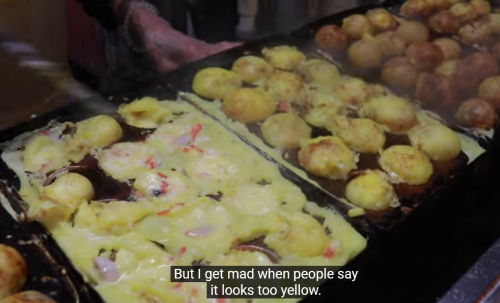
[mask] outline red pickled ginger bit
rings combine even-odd
[[[187,250],[188,249],[184,246],[182,247],[181,248],[179,252],[179,256],[181,256],[185,254]]]
[[[164,174],[160,172],[158,172],[157,175],[162,178],[166,178],[168,177]]]
[[[191,293],[192,296],[196,296],[198,293],[198,289],[199,288],[196,287],[192,288]]]
[[[191,137],[193,141],[194,141],[202,129],[204,127],[199,123],[195,125],[191,130]]]
[[[177,289],[180,288],[183,284],[183,282],[179,282],[173,287]]]
[[[40,173],[44,171],[52,162],[52,160],[50,160],[46,163],[42,164],[42,165],[38,171]]]
[[[279,110],[282,111],[289,111],[290,109],[290,105],[286,102],[283,100],[279,100]]]
[[[155,169],[157,166],[157,164],[154,160],[154,156],[151,156],[147,158],[145,162],[147,164],[152,168],[150,169]]]
[[[168,189],[169,185],[166,181],[161,181],[161,187],[160,189],[161,193],[166,193]]]
[[[328,247],[324,254],[324,257],[329,259],[333,257],[335,253],[334,249],[330,246],[328,246]]]
[[[188,152],[191,150],[195,150],[201,153],[205,153],[204,152],[203,150],[199,148],[194,145],[190,145],[188,146],[183,148],[183,151],[187,153]]]
[[[167,215],[176,207],[182,207],[186,204],[182,203],[178,203],[178,204],[172,206],[165,210],[158,212],[157,215],[162,216]]]
[[[50,134],[48,130],[44,130],[40,132],[40,135],[47,136],[51,135]]]
[[[216,301],[217,299],[217,303],[225,303],[226,302],[224,298],[217,298]]]

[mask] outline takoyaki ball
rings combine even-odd
[[[403,40],[409,45],[426,41],[429,39],[429,30],[421,23],[417,21],[404,21],[396,30],[396,35]]]
[[[408,132],[408,137],[410,140],[412,146],[416,149],[424,153],[430,160],[437,161],[448,161],[457,157],[461,151],[461,143],[460,139],[456,133],[444,125],[440,124],[429,124],[425,125],[419,125]]]
[[[273,68],[268,62],[263,59],[259,57],[253,56],[243,56],[234,62],[232,67],[232,71],[238,74],[242,80],[247,83],[253,84],[257,84],[266,79],[268,75],[272,73]]]
[[[362,153],[376,153],[383,149],[386,138],[383,128],[372,120],[364,118],[350,118],[343,116],[334,116],[331,123],[326,128],[334,135],[340,138],[348,147],[354,151]]]
[[[261,130],[264,140],[273,147],[284,149],[298,149],[301,145],[301,141],[310,139],[312,130],[310,126],[298,116],[292,113],[278,113],[267,118],[261,126]]]
[[[392,95],[387,95],[385,96],[377,96],[371,99],[361,107],[358,111],[359,116],[373,120],[382,126],[386,132],[398,134],[404,133],[416,125],[418,122],[414,108],[410,102],[402,98]]]
[[[438,74],[421,73],[417,79],[416,90],[416,97],[421,101],[423,105],[434,109],[453,110],[458,104],[460,100],[458,96],[458,93],[455,85],[451,79],[445,76]]]
[[[431,10],[437,12],[442,11],[446,9],[450,6],[450,4],[449,0],[425,0],[428,5],[430,6]]]
[[[298,154],[299,162],[303,168],[313,175],[330,179],[346,179],[351,171],[357,168],[357,159],[355,153],[349,149],[343,141],[339,137],[333,136],[328,137],[319,137],[305,141]]]
[[[495,107],[491,104],[481,99],[476,98],[465,101],[461,104],[456,113],[455,117],[462,126],[483,129],[487,130],[491,129],[496,125],[498,118],[495,111]]]
[[[301,80],[300,76],[289,72],[276,71],[267,78],[264,88],[270,95],[274,97],[277,102],[286,102],[292,105],[295,110],[300,113],[307,110],[308,106],[307,93],[307,88]]]
[[[491,13],[493,14],[489,14],[482,19],[482,21],[486,23],[490,29],[490,31],[494,34],[500,34],[500,14],[498,13]]]
[[[500,58],[500,42],[496,42],[498,43],[495,43],[492,47],[490,51],[493,55]]]
[[[478,91],[478,96],[479,98],[488,102],[496,108],[500,108],[500,76],[494,76],[486,79],[480,84]]]
[[[334,94],[330,92],[326,92],[317,90],[319,91],[312,91],[309,96],[311,104],[311,107],[305,116],[303,117],[305,121],[311,125],[322,128],[326,127],[330,122],[332,117],[336,115],[343,115],[347,113],[346,103]]]
[[[363,35],[374,35],[374,27],[367,17],[363,15],[359,14],[355,14],[348,17],[343,20],[342,28],[348,37],[352,39],[359,39],[363,37]]]
[[[0,301],[0,303],[57,303],[53,299],[39,292],[35,291],[24,291],[8,297]]]
[[[439,38],[435,40],[434,39],[433,43],[438,46],[441,50],[443,54],[443,59],[446,60],[456,60],[460,59],[462,55],[462,51],[460,46],[459,43],[454,40],[450,38]]]
[[[343,77],[341,81],[336,84],[333,88],[333,93],[346,104],[347,107],[351,109],[357,109],[362,104],[371,98],[375,93],[374,89],[368,84],[362,80],[358,78],[348,77]]]
[[[77,124],[77,129],[75,135],[75,139],[82,141],[88,148],[101,148],[117,142],[121,139],[123,132],[119,123],[112,117],[105,115],[98,115],[98,116],[85,120]]]
[[[497,60],[494,56],[487,52],[475,52],[461,60],[458,64],[455,72],[453,76],[453,80],[456,84],[457,88],[462,96],[475,95],[481,82],[490,77],[497,75],[499,72],[499,65]]]
[[[311,85],[316,86],[331,86],[336,82],[340,81],[341,75],[337,67],[324,60],[318,59],[312,59],[310,60],[304,61],[297,67],[296,71],[302,78],[305,82]]]
[[[389,176],[391,183],[404,183],[412,185],[421,185],[428,182],[433,173],[433,168],[432,164],[425,154],[411,146],[401,145],[396,145],[390,147],[380,154],[379,163],[381,167]]]
[[[315,36],[315,40],[316,46],[320,49],[330,52],[340,52],[345,51],[348,45],[348,41],[347,36],[343,30],[343,29],[336,25],[325,25],[319,29]]]
[[[382,211],[388,208],[393,204],[397,202],[398,198],[394,189],[390,183],[387,174],[379,170],[366,170],[360,175],[351,180],[347,185],[345,191],[346,197],[348,201],[357,206],[368,210],[377,211]]]
[[[401,12],[405,17],[412,18],[421,18],[419,17],[425,18],[429,16],[431,14],[432,10],[430,5],[424,0],[407,0],[409,1],[405,1],[401,8]]]
[[[402,39],[396,35],[395,31],[389,31],[378,34],[376,37],[375,35],[375,40],[379,46],[381,51],[384,58],[391,58],[397,56],[403,55],[406,49],[406,42]]]
[[[171,110],[167,107],[158,102],[158,100],[150,97],[137,100],[129,104],[124,104],[119,107],[118,112],[124,119],[127,124],[138,127],[143,128],[155,128],[159,126],[165,119],[169,119],[172,114]]]
[[[25,261],[21,254],[14,248],[9,246],[0,244],[0,300],[1,300],[20,291],[24,285],[27,279],[27,269]]]
[[[23,162],[23,166],[25,171],[42,173],[43,174],[53,171],[69,164],[65,150],[65,145],[63,141],[54,141],[50,136],[42,135],[37,135],[28,141],[22,154]]]
[[[454,34],[459,30],[460,26],[460,21],[458,17],[454,14],[449,11],[444,10],[430,17],[428,22],[430,27],[435,30],[442,33],[449,34]]]
[[[419,71],[433,71],[443,60],[444,56],[442,50],[437,45],[427,41],[422,42],[410,45],[406,50],[406,55],[410,63],[415,65]]]
[[[245,123],[256,123],[262,121],[274,113],[277,108],[276,100],[267,92],[259,89],[247,88],[243,88],[228,94],[222,101],[222,108],[227,117],[233,120]]]
[[[373,37],[369,36],[364,36],[363,38],[355,42],[349,47],[348,52],[348,57],[351,64],[358,68],[363,69],[375,69],[379,67],[382,63],[383,55],[381,47],[377,41]]]
[[[148,170],[138,175],[135,180],[133,185],[136,190],[141,195],[149,199],[159,199],[168,202],[177,202],[194,201],[198,196],[198,192],[196,187],[190,179],[183,173],[175,171],[170,171]]]
[[[443,61],[435,70],[435,72],[436,74],[448,77],[452,77],[456,70],[458,64],[460,60],[445,60],[447,61]]]
[[[52,200],[64,205],[76,208],[81,203],[92,199],[94,195],[94,189],[92,184],[88,178],[76,173],[65,173],[67,174],[60,175],[54,182],[43,189],[44,196],[49,198]]]
[[[477,14],[473,5],[469,3],[457,3],[459,4],[454,4],[450,9],[449,11],[453,14],[458,17],[460,23],[464,24],[472,21],[476,19],[478,15]]]
[[[301,212],[292,212],[279,215],[285,223],[286,229],[278,232],[267,235],[264,241],[266,245],[277,253],[281,258],[294,257],[312,257],[322,255],[329,242],[329,237],[327,236],[323,227],[316,219],[309,215]]]
[[[466,42],[473,45],[484,45],[488,43],[490,39],[491,34],[491,30],[487,23],[481,20],[469,23],[462,26],[459,31],[458,34],[459,37]]]
[[[377,8],[369,10],[366,14],[366,16],[374,27],[376,32],[382,32],[394,30],[397,27],[398,23],[392,14],[386,10],[382,8]]]
[[[491,12],[492,11],[490,2],[485,0],[474,0],[470,1],[470,3],[474,8],[477,15],[480,16],[484,16],[490,14]]]
[[[202,98],[222,100],[226,95],[242,87],[242,81],[240,76],[235,72],[216,67],[211,67],[198,71],[194,78],[192,86],[193,91]]]
[[[406,57],[396,57],[387,61],[382,68],[381,77],[384,83],[393,88],[398,89],[410,89],[414,87],[419,73],[417,69],[414,64],[410,63]]]
[[[300,51],[295,47],[288,46],[282,45],[284,46],[278,46],[271,48],[264,48],[262,52],[265,59],[274,67],[282,70],[291,71],[295,69],[302,61],[306,60],[306,56]]]

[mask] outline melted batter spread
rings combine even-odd
[[[51,125],[48,129],[35,131],[12,141],[1,157],[18,176],[21,184],[20,195],[30,206],[28,215],[46,224],[58,243],[76,267],[101,295],[106,302],[134,303],[147,302],[215,302],[215,299],[206,299],[206,283],[170,283],[170,265],[188,265],[201,261],[215,265],[269,265],[276,261],[261,251],[238,251],[238,244],[262,238],[263,245],[278,255],[280,265],[344,265],[366,248],[366,240],[334,210],[319,207],[316,203],[309,201],[298,187],[284,178],[278,168],[210,118],[185,102],[141,102],[142,113],[149,113],[144,107],[151,103],[156,114],[161,107],[164,116],[154,115],[154,123],[138,119],[153,119],[146,114],[124,117],[125,122],[133,120],[136,125],[159,125],[143,142],[119,142],[116,138],[117,131],[102,132],[108,136],[91,142],[115,142],[108,146],[90,146],[80,142],[83,149],[97,160],[100,169],[109,177],[134,187],[129,201],[95,201],[84,198],[91,193],[84,178],[77,175],[66,176],[62,184],[64,173],[51,185],[47,185],[46,174],[65,166],[70,161],[66,147],[73,141],[74,135],[63,133],[68,124]],[[96,196],[99,184],[89,178]],[[26,162],[34,167],[27,173]],[[24,145],[33,145],[26,155],[28,148],[22,149]],[[122,113],[135,114],[123,109]]]

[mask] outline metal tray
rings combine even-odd
[[[0,142],[6,142],[24,133],[44,127],[50,122],[55,120],[61,122],[69,121],[76,122],[100,114],[114,115],[117,105],[99,97],[89,99],[71,104],[8,129],[0,132]],[[24,224],[30,227],[25,232],[34,235],[38,235],[44,245],[44,249],[54,256],[55,264],[65,269],[75,285],[84,290],[89,301],[82,300],[81,302],[93,302],[98,303],[103,301],[90,285],[86,283],[59,246],[42,225],[37,222],[30,222],[26,220]],[[20,185],[18,179],[13,171],[9,169],[4,162],[0,160],[0,175],[3,180],[3,191],[15,212],[24,217],[27,205],[17,193]],[[375,235],[369,227],[361,221],[350,218],[343,208],[344,204],[339,203],[335,208],[358,232],[368,239],[368,247],[352,261],[351,267],[360,268],[376,255],[372,251],[375,246]],[[150,96],[165,100],[170,99],[176,99],[176,92],[166,89],[162,86],[155,83],[148,83],[130,91],[116,94],[111,98],[117,103],[126,103],[145,96]],[[322,207],[332,207],[327,194],[319,190],[310,184],[297,177],[284,168],[280,167],[281,172],[286,178],[300,187],[309,201],[314,201]]]
[[[427,185],[416,187],[401,187],[400,192],[402,199],[402,207],[393,208],[380,212],[367,211],[365,217],[367,221],[382,230],[391,230],[403,221],[416,208],[425,201],[433,201],[441,198],[441,192],[445,192],[445,187],[450,187],[458,179],[463,178],[466,168],[466,158],[463,153],[455,162],[443,163],[435,166],[435,170],[440,172],[430,181],[433,185]],[[160,78],[159,81],[164,87],[184,92],[192,92],[191,85],[195,74],[201,69],[209,67],[219,67],[230,69],[234,61],[243,55],[252,54],[259,55],[264,47],[270,47],[280,45],[290,45],[298,47],[311,57],[321,56],[309,39],[300,39],[288,36],[276,36],[249,43],[244,45],[187,65]],[[341,198],[343,194],[343,186],[337,181],[333,181],[309,175],[311,179],[319,183],[323,190],[329,193],[329,201],[337,207],[343,204],[336,197]],[[310,38],[312,29],[333,22],[332,20],[341,20],[346,16],[355,13],[364,12],[369,9],[377,6],[369,5],[340,13],[326,18],[307,26],[299,32],[307,32]],[[453,127],[456,131],[461,132],[475,140],[486,150],[490,150],[493,145],[493,140],[482,136],[476,136],[460,127]],[[301,169],[297,159],[297,150],[287,152],[290,157],[286,160],[292,165]],[[368,156],[363,159],[365,167],[376,167],[375,158]],[[254,124],[248,124],[248,130],[262,139],[258,125]],[[348,66],[343,65],[343,74],[352,75],[351,70]],[[317,136],[325,133],[325,131],[317,128],[313,130],[313,135]],[[401,137],[388,137],[388,140],[401,141]],[[272,160],[272,156],[262,152],[267,157]],[[248,140],[240,136],[245,141],[251,145]]]

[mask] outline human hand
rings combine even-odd
[[[135,31],[141,39],[145,50],[153,60],[160,72],[167,72],[178,68],[183,65],[215,54],[240,45],[242,43],[228,42],[223,42],[212,44],[193,38],[175,30],[163,19],[146,10],[137,10],[135,15],[132,19]]]

